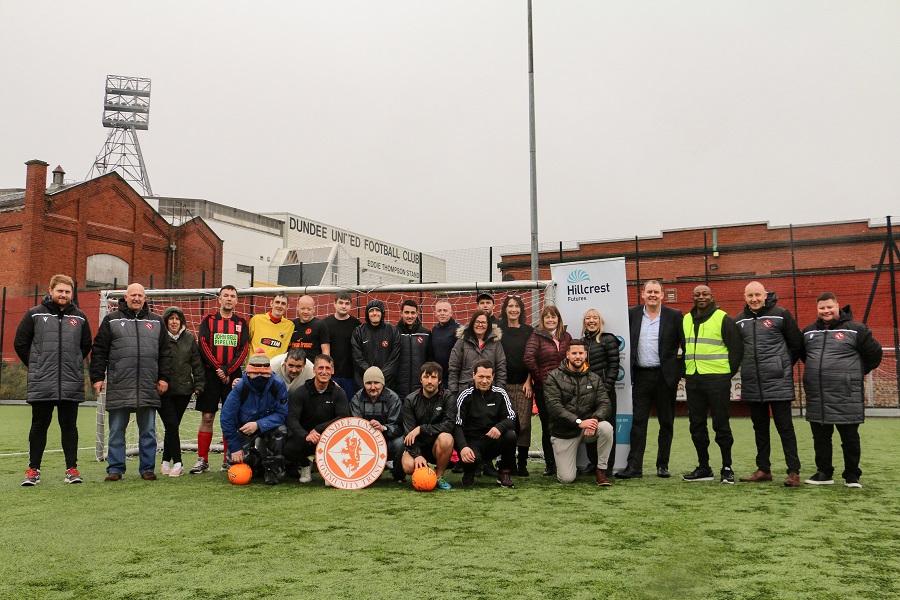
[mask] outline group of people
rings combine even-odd
[[[716,305],[711,288],[701,284],[693,289],[693,308],[685,315],[662,304],[662,286],[658,280],[646,281],[642,294],[643,304],[629,310],[633,388],[633,416],[630,451],[626,468],[615,476],[625,479],[641,477],[650,409],[656,408],[659,425],[657,476],[670,477],[668,465],[673,433],[675,399],[679,380],[684,376],[690,433],[700,464],[690,473],[683,475],[685,482],[712,481],[716,478],[710,464],[707,416],[711,416],[715,439],[721,453],[720,483],[733,484],[732,455],[733,438],[729,421],[732,377],[741,370],[741,399],[748,404],[756,442],[756,472],[739,480],[746,482],[773,481],[769,429],[772,420],[780,437],[786,464],[785,487],[800,486],[800,464],[791,408],[794,397],[794,364],[799,360],[804,362],[803,384],[806,394],[806,419],[810,424],[814,445],[816,472],[805,482],[809,484],[833,484],[832,437],[835,426],[841,437],[844,461],[843,478],[847,487],[861,488],[859,425],[864,421],[864,376],[880,364],[883,350],[865,325],[853,320],[849,305],[841,309],[833,292],[822,292],[816,299],[817,319],[801,331],[789,310],[777,305],[777,296],[755,280],[745,285],[745,308],[733,319]]]
[[[60,423],[68,484],[82,482],[77,466],[77,405],[84,400],[84,361],[90,355],[90,381],[98,394],[105,390],[109,427],[106,481],[119,481],[126,471],[125,432],[133,412],[139,431],[139,475],[146,480],[155,480],[157,410],[164,427],[161,473],[175,478],[184,472],[178,428],[192,397],[201,416],[197,437],[198,459],[189,474],[208,473],[215,415],[219,410],[224,447],[222,469],[243,461],[271,486],[286,476],[307,484],[312,480],[312,457],[323,432],[335,420],[349,416],[365,419],[385,436],[393,480],[401,482],[417,468],[434,463],[440,489],[451,489],[444,476],[447,468],[462,473],[462,486],[472,486],[481,475],[513,488],[512,476],[527,477],[533,405],[537,405],[546,475],[568,484],[580,473],[594,475],[597,485],[609,486],[615,454],[616,381],[619,375],[619,344],[595,309],[584,313],[581,339],[572,339],[556,306],[545,305],[534,328],[525,322],[525,304],[519,296],[507,294],[497,318],[492,295],[482,292],[466,326],[454,321],[452,304],[446,298],[435,301],[435,328],[424,328],[415,300],[403,301],[398,325],[388,323],[384,303],[373,299],[366,305],[363,322],[351,316],[352,298],[346,291],[334,295],[334,313],[323,320],[315,317],[315,300],[306,294],[297,300],[297,319],[287,320],[288,296],[273,295],[269,311],[246,320],[235,313],[237,290],[228,284],[219,290],[217,310],[204,316],[194,337],[180,308],[170,306],[160,317],[151,311],[142,285],[131,283],[116,309],[105,316],[93,340],[87,318],[73,303],[72,278],[57,274],[41,304],[27,312],[19,326],[14,347],[28,370],[27,402],[31,404],[30,461],[23,486],[36,485],[54,407]],[[694,307],[687,315],[662,305],[662,285],[653,279],[643,286],[643,304],[629,310],[633,388],[633,418],[627,467],[614,476],[625,479],[641,477],[650,411],[655,407],[660,425],[656,475],[668,478],[677,382],[685,377],[691,435],[700,463],[685,481],[710,481],[708,413],[722,454],[721,482],[731,484],[730,378],[742,368],[743,399],[749,402],[757,444],[757,471],[741,481],[771,481],[769,411],[785,447],[788,486],[798,486],[800,466],[791,416],[794,362],[804,359],[807,414],[814,436],[817,472],[806,483],[832,483],[831,436],[836,425],[843,441],[846,485],[860,487],[858,424],[863,420],[863,376],[880,363],[881,349],[870,333],[828,292],[817,298],[818,319],[801,333],[791,314],[758,281],[747,284],[745,309],[734,320],[718,308],[707,285],[694,288]],[[579,445],[585,444],[588,464],[577,469]]]

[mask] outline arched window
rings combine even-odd
[[[96,254],[87,257],[87,273],[86,282],[89,287],[101,287],[110,288],[115,283],[118,287],[123,288],[127,286],[129,281],[129,264],[125,261],[117,256],[106,254]]]

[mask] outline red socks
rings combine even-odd
[[[200,431],[198,434],[198,456],[208,463],[208,458],[212,437],[212,432],[206,432]]]

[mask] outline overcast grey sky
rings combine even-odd
[[[420,250],[529,242],[529,174],[526,0],[246,2],[1,2],[0,9],[0,187],[24,187],[26,160],[37,158],[65,168],[68,180],[85,178],[108,133],[100,124],[106,74],[152,78],[150,130],[139,134],[154,193],[165,196],[200,198],[259,212],[287,211]],[[540,241],[652,236],[663,229],[756,221],[784,224],[897,216],[900,184],[900,1],[690,2],[535,0],[534,26]]]

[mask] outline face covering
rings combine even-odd
[[[248,378],[247,382],[253,390],[260,393],[264,391],[267,384],[269,378],[264,376],[258,376],[254,378]]]

